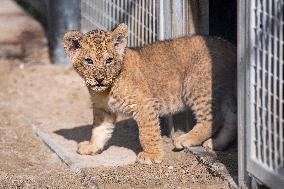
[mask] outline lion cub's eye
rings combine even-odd
[[[85,64],[94,64],[93,60],[89,58],[86,58],[84,61]]]
[[[107,64],[112,64],[113,62],[113,58],[109,58],[104,62]]]

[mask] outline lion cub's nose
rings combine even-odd
[[[96,79],[98,78],[94,79],[99,83],[97,84],[101,84],[104,79],[102,78]]]

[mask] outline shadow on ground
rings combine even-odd
[[[237,182],[237,158],[238,154],[236,141],[224,151],[212,151],[204,149],[200,147],[201,150],[195,153],[194,153],[203,163],[212,165],[213,169],[219,169],[221,173],[224,171],[228,172],[235,182]],[[142,150],[139,140],[139,133],[137,125],[135,121],[131,119],[119,122],[116,126],[112,137],[109,142],[105,148],[106,149],[112,146],[116,146],[123,147],[129,149],[133,151],[137,154]],[[90,140],[91,134],[92,125],[84,125],[66,129],[60,129],[53,132],[63,137],[68,140],[72,140],[78,143],[83,141]],[[183,126],[185,114],[180,114],[175,116],[175,129],[178,130],[185,131]],[[193,119],[189,121],[190,130],[195,122],[194,117],[191,112],[189,112],[190,116],[188,117]],[[161,125],[162,135],[166,135],[167,132],[165,126],[162,119]],[[215,162],[221,162],[224,166],[222,167]],[[227,170],[222,170],[225,168]]]
[[[139,133],[137,125],[136,126],[135,121],[131,120],[126,120],[116,124],[112,138],[109,141],[105,149],[109,148],[111,146],[115,146],[124,147],[130,149],[136,153],[136,154],[143,150],[142,149],[142,148],[139,141]],[[68,129],[63,129],[57,130],[53,133],[55,133],[62,136],[66,139],[75,141],[79,143],[83,141],[90,140],[91,136],[91,133],[92,125],[82,125],[84,126],[80,126]]]

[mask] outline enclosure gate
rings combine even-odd
[[[283,0],[250,0],[238,2],[246,5],[239,5],[244,9],[239,11],[240,14],[244,13],[245,16],[239,14],[239,18],[243,17],[243,23],[238,24],[245,24],[245,29],[240,29],[239,37],[240,43],[240,57],[241,65],[239,65],[239,76],[245,78],[240,80],[240,90],[243,80],[246,88],[239,93],[240,99],[244,102],[244,106],[240,105],[240,111],[244,110],[245,113],[239,112],[241,116],[245,121],[240,120],[240,127],[243,123],[245,128],[240,135],[240,137],[245,136],[246,156],[246,169],[249,174],[271,188],[284,188],[284,139],[283,100],[284,78],[283,71],[284,63],[283,59],[284,43],[283,34],[284,30],[283,11],[284,4]]]

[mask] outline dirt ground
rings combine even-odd
[[[166,148],[166,155],[165,160],[162,164],[152,165],[142,165],[136,163],[132,165],[112,167],[99,167],[85,170],[77,174],[72,172],[34,133],[29,122],[30,118],[38,124],[55,122],[59,124],[67,119],[78,125],[91,125],[91,108],[79,109],[80,105],[88,106],[89,100],[85,87],[81,84],[79,78],[70,67],[61,67],[50,64],[48,53],[47,42],[42,29],[39,24],[30,17],[11,1],[7,0],[2,0],[0,8],[0,123],[0,188],[128,188],[174,188],[211,189],[231,188],[229,183],[213,173],[192,154],[184,152],[173,152],[170,138],[164,137],[164,144]]]

